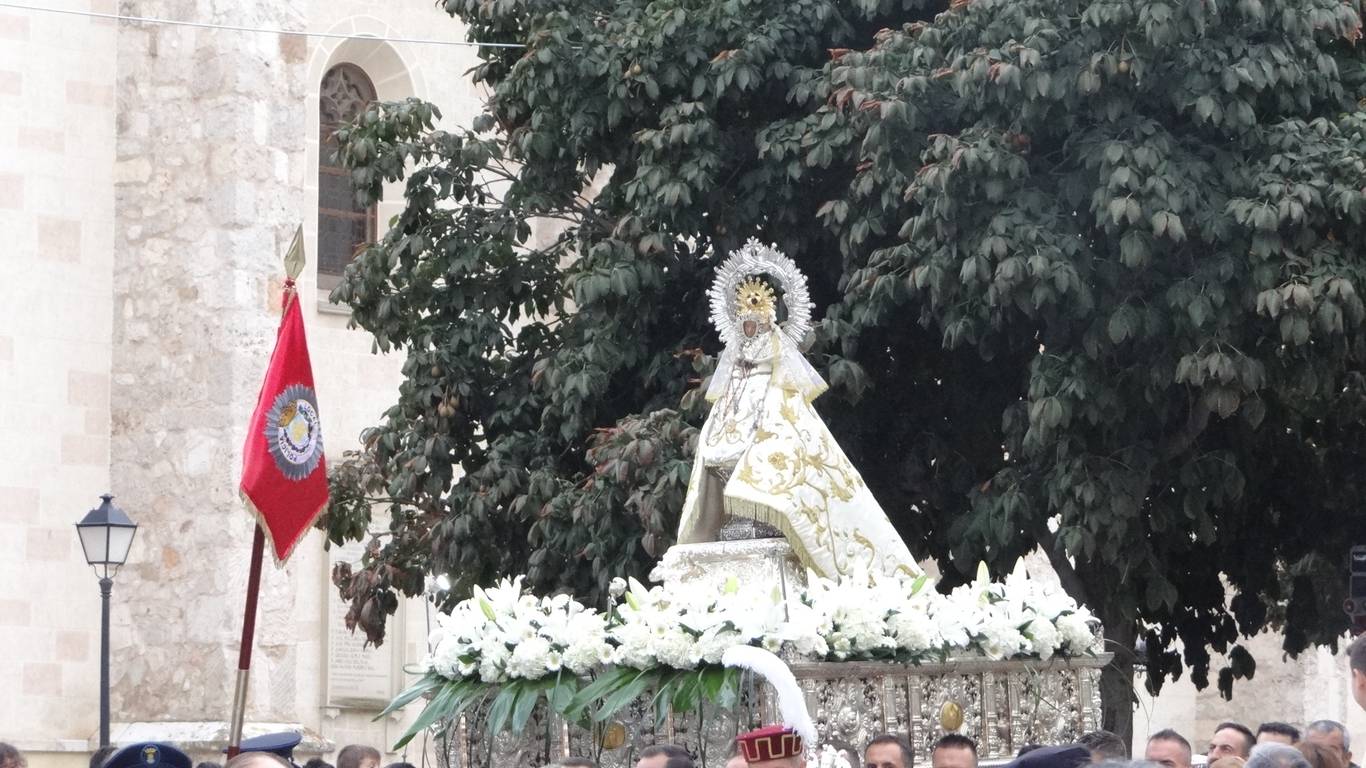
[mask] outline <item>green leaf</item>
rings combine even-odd
[[[525,680],[516,680],[502,685],[498,690],[490,706],[487,717],[487,730],[490,736],[501,733],[508,723],[518,699],[524,695],[527,687]]]
[[[1117,345],[1134,335],[1136,319],[1136,314],[1131,307],[1123,305],[1111,317],[1107,327],[1109,336],[1112,342]]]
[[[678,683],[670,701],[671,709],[675,712],[689,712],[695,709],[701,696],[703,687],[702,680],[705,671],[700,669],[686,674]]]
[[[409,728],[395,744],[395,749],[400,749],[420,733],[440,719],[458,717],[460,711],[472,700],[477,697],[481,698],[493,687],[478,683],[463,681],[447,681],[431,700]]]
[[[597,722],[605,721],[614,715],[644,693],[661,673],[657,670],[647,670],[638,672],[634,678],[604,698],[597,712],[594,713],[592,719]]]
[[[549,680],[543,679],[526,684],[518,695],[513,705],[511,721],[511,728],[514,733],[519,733],[523,731],[542,695],[555,684],[553,679]]]
[[[401,709],[406,705],[448,682],[446,678],[433,671],[429,671],[416,682],[397,696],[389,705],[373,719],[377,721],[394,712]]]
[[[551,709],[558,713],[563,714],[567,712],[579,688],[578,678],[566,674],[562,671],[556,675],[554,684],[547,689],[547,702]]]

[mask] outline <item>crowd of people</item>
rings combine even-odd
[[[1148,737],[1142,758],[1131,759],[1127,743],[1113,733],[1098,730],[1084,735],[1075,744],[1050,746],[1030,745],[1021,748],[1009,768],[1079,768],[1102,764],[1119,768],[1360,768],[1352,759],[1350,736],[1342,722],[1318,719],[1302,730],[1284,722],[1264,722],[1255,730],[1236,722],[1219,723],[1210,737],[1205,755],[1197,755],[1190,740],[1175,730],[1163,729]],[[105,747],[91,755],[89,768],[300,768],[292,762],[292,743],[283,746],[246,744],[250,748],[225,763],[209,762],[192,763],[188,756],[172,745],[132,745],[119,749]],[[887,733],[871,740],[860,750],[842,741],[825,747],[851,768],[913,768],[914,749],[901,737]],[[978,768],[977,744],[966,736],[951,732],[938,740],[929,752],[929,768]],[[661,743],[641,750],[634,768],[696,768],[697,763],[684,747]],[[338,753],[335,766],[317,757],[307,761],[301,768],[381,768],[382,756],[378,750],[364,745],[348,745]],[[804,768],[800,758],[748,761],[737,741],[727,758],[723,768]],[[25,757],[11,745],[0,742],[0,768],[27,768]],[[553,764],[558,768],[596,768],[596,762],[586,757],[566,757]],[[409,763],[395,762],[383,768],[415,768]]]
[[[1255,731],[1242,723],[1224,721],[1212,730],[1205,755],[1197,755],[1189,739],[1173,729],[1161,729],[1147,738],[1141,758],[1133,758],[1123,738],[1106,731],[1088,732],[1071,745],[1025,745],[1005,768],[1085,768],[1093,765],[1114,768],[1362,768],[1353,761],[1350,736],[1343,723],[1324,719],[1311,722],[1302,730],[1285,722],[1264,722]],[[871,739],[860,753],[854,745],[839,742],[820,745],[821,766],[808,766],[806,745],[793,727],[774,724],[739,735],[734,741],[723,768],[912,768],[916,758],[909,741],[891,733]],[[215,762],[192,763],[189,757],[174,745],[154,743],[102,748],[91,756],[88,768],[298,768],[291,753],[301,740],[298,733],[280,733],[242,741],[242,752],[221,765]],[[936,741],[928,753],[930,768],[978,768],[977,744],[965,735],[950,732]],[[640,751],[634,768],[697,768],[692,755],[682,746],[657,743]],[[376,748],[352,744],[339,751],[335,767],[319,758],[310,759],[302,768],[380,768],[383,756]],[[1353,699],[1366,710],[1366,638],[1359,638],[1348,648]],[[28,768],[23,754],[10,744],[0,742],[0,768]],[[567,756],[552,765],[556,768],[598,768],[592,758]],[[383,768],[415,768],[409,763],[397,762]]]
[[[89,768],[381,768],[382,756],[378,749],[364,745],[347,745],[338,752],[335,765],[320,758],[309,759],[301,767],[293,761],[293,749],[302,741],[298,733],[282,733],[242,741],[240,753],[223,763],[212,761],[193,762],[188,755],[177,746],[169,743],[150,742],[127,745],[122,747],[105,746],[98,749],[89,757]],[[0,768],[27,768],[27,758],[17,749],[8,743],[0,742]],[[383,768],[416,768],[411,763],[394,761]]]
[[[1343,723],[1318,719],[1302,730],[1283,722],[1263,722],[1255,731],[1239,722],[1225,722],[1216,726],[1204,755],[1197,755],[1191,741],[1173,729],[1163,729],[1148,737],[1143,755],[1131,757],[1129,747],[1119,736],[1103,730],[1085,734],[1074,744],[1049,746],[1029,745],[1022,747],[1008,768],[1079,768],[1101,764],[1121,768],[1361,768],[1352,761],[1349,735]],[[907,740],[887,733],[869,741],[860,753],[854,746],[837,742],[829,747],[849,768],[913,768],[914,752]],[[977,744],[966,736],[951,732],[938,740],[929,752],[929,768],[978,768]],[[697,763],[684,747],[659,743],[642,749],[634,768],[696,768]],[[737,742],[728,756],[723,768],[803,768],[801,757],[748,762]],[[555,768],[596,768],[596,762],[586,757],[567,757],[554,764]]]

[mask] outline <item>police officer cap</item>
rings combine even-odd
[[[267,752],[275,754],[292,763],[292,751],[302,741],[302,735],[297,732],[287,731],[271,733],[247,739],[243,739],[240,743],[240,752]]]
[[[153,742],[145,742],[126,746],[118,750],[103,764],[103,768],[192,768],[192,762],[186,754],[172,744]]]

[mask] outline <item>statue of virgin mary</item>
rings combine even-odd
[[[862,570],[919,575],[921,571],[868,488],[811,405],[827,386],[797,346],[811,329],[811,307],[805,277],[790,258],[752,238],[721,266],[709,295],[712,319],[725,345],[705,395],[711,409],[701,432],[677,538],[680,544],[783,535],[803,565],[820,575],[832,578]],[[787,315],[779,322],[779,302]]]

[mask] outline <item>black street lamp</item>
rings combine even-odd
[[[76,526],[87,563],[92,566],[99,577],[102,604],[100,680],[100,747],[109,745],[109,669],[110,597],[113,583],[112,576],[126,561],[137,527],[126,514],[112,503],[113,495],[103,494],[101,506],[89,511]]]

